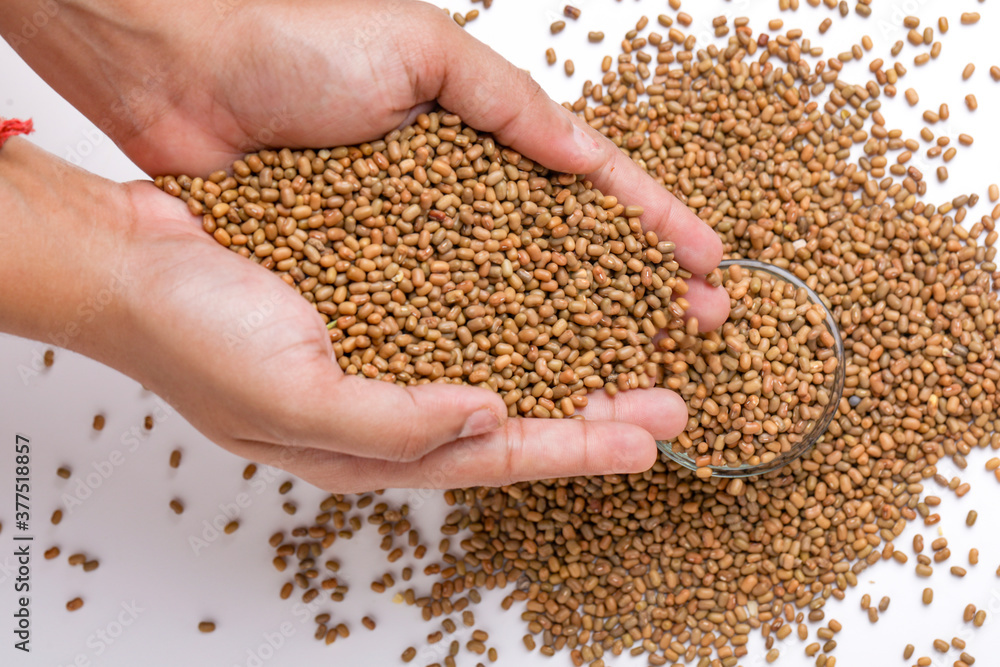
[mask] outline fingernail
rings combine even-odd
[[[600,146],[594,137],[587,132],[582,128],[574,123],[573,126],[573,138],[581,155],[589,159],[600,157],[601,153]]]
[[[463,438],[484,434],[494,430],[501,425],[501,421],[493,411],[489,409],[482,409],[473,413],[466,421],[458,437]]]

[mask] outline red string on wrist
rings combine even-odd
[[[33,133],[33,124],[31,119],[24,121],[16,119],[6,119],[0,118],[0,146],[1,148],[7,139],[16,135]]]

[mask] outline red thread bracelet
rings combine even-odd
[[[0,118],[0,147],[2,147],[6,140],[14,135],[27,134],[33,132],[33,124],[31,119],[24,121],[16,119],[6,119]]]

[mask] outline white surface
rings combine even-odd
[[[415,611],[370,591],[368,584],[388,568],[371,527],[335,550],[351,590],[344,603],[312,610],[276,596],[286,577],[272,569],[268,535],[307,522],[324,493],[298,482],[287,498],[276,492],[286,473],[245,483],[240,474],[244,463],[211,444],[136,383],[87,359],[57,349],[54,368],[40,370],[45,344],[0,336],[0,665],[393,665],[405,646],[417,645],[437,626],[423,623]],[[912,557],[905,567],[891,561],[867,570],[843,603],[831,602],[825,612],[845,624],[835,653],[841,666],[903,665],[902,648],[908,642],[941,665],[952,665],[959,652],[941,656],[929,647],[934,638],[964,637],[979,666],[1000,665],[1000,639],[994,614],[1000,610],[1000,547],[996,535],[998,484],[983,468],[987,453],[974,451],[962,476],[974,489],[961,500],[930,482],[927,492],[942,496],[942,523],[929,529],[914,523],[896,544]],[[1000,138],[992,121],[1000,104],[1000,86],[989,78],[1000,14],[992,3],[911,1],[876,4],[876,14],[865,22],[852,13],[820,39],[815,28],[831,12],[825,8],[782,13],[786,30],[798,26],[831,56],[870,34],[876,46],[863,62],[849,65],[841,77],[854,83],[867,81],[867,62],[878,56],[892,63],[888,50],[896,39],[906,39],[901,17],[914,13],[936,28],[937,16],[946,15],[952,24],[939,59],[920,69],[911,63],[917,49],[907,44],[900,58],[910,72],[899,82],[897,100],[883,100],[887,122],[915,139],[920,127],[919,112],[947,100],[952,118],[933,127],[935,135],[972,133],[977,141],[947,166],[952,178],[941,188],[922,149],[914,162],[928,178],[930,201],[942,202],[964,192],[983,195],[970,220],[987,213],[986,186],[995,179]],[[621,37],[645,11],[654,27],[656,14],[669,11],[663,1],[576,0],[583,17],[552,38],[547,25],[561,16],[562,2],[500,0],[468,29],[536,77],[557,100],[575,99],[588,75],[598,78],[600,57],[616,50]],[[112,179],[123,180],[142,176],[113,144],[29,71],[8,46],[0,44],[0,116],[34,117],[38,131],[31,139],[59,156]],[[16,432],[32,438],[32,654],[13,651],[13,447]],[[567,653],[550,660],[527,654],[519,639],[526,630],[516,610],[500,612],[500,594],[492,594],[475,611],[500,651],[500,665],[571,665]],[[947,535],[954,564],[965,565],[969,546],[979,546],[981,561],[960,581],[939,566],[931,580],[916,579],[910,540],[917,529],[929,540]],[[778,13],[776,1],[687,2],[683,8],[696,18],[691,30],[705,44],[715,15],[751,16],[755,35]],[[434,552],[443,507],[437,496],[401,491],[393,496],[411,500],[413,520]],[[329,647],[312,639],[312,615],[327,610],[352,627],[352,636]],[[189,541],[241,500],[240,530],[216,539],[196,552]],[[859,611],[858,600],[864,593],[893,600],[876,627]],[[779,666],[813,665],[794,634],[783,646]],[[974,631],[960,616],[969,602],[992,611],[986,627]],[[90,573],[66,565],[67,555],[80,551],[100,559],[100,569]],[[743,665],[764,665],[762,643],[755,634]],[[961,11],[980,11],[984,20],[976,27],[959,26]],[[901,98],[907,87],[918,89],[922,103],[912,111]],[[176,446],[185,452],[180,469],[169,469],[166,459]],[[291,520],[279,508],[286,498],[299,503],[299,515]],[[109,418],[103,432],[94,434],[89,424],[98,411]],[[83,610],[68,614],[64,603],[78,594],[86,600]],[[197,622],[211,618],[219,625],[214,635],[199,634]],[[563,75],[562,60],[572,55],[578,72],[570,81]],[[933,586],[936,600],[928,609],[919,604],[923,587]],[[175,517],[166,504],[175,496],[185,501],[186,513]],[[981,108],[971,115],[961,100],[974,90]],[[379,629],[369,634],[359,623],[365,613],[377,618]],[[963,524],[970,507],[981,513],[974,533]],[[41,552],[55,543],[63,550],[58,560],[44,561]],[[978,65],[973,79],[963,83],[959,74],[969,60]],[[561,62],[547,68],[543,50],[554,45]],[[605,31],[604,44],[587,44],[588,30]],[[414,666],[442,660],[443,654],[421,653]],[[58,479],[54,470],[65,463],[73,468],[71,480]],[[55,528],[47,519],[58,506],[67,514]],[[140,427],[147,413],[158,419],[148,436]],[[454,0],[447,5],[465,11],[482,5]],[[609,659],[608,664],[646,665],[645,660]],[[398,575],[406,561],[388,567]],[[461,665],[476,664],[463,652]]]

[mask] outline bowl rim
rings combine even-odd
[[[822,307],[826,316],[824,321],[834,338],[834,351],[838,362],[831,393],[831,399],[825,411],[815,422],[800,443],[766,463],[755,465],[725,466],[707,466],[712,472],[712,477],[725,478],[739,478],[763,475],[780,469],[789,463],[799,458],[812,448],[825,433],[837,412],[843,393],[846,376],[845,362],[846,354],[842,336],[832,311],[825,301],[802,280],[786,269],[761,260],[739,259],[727,259],[720,262],[719,268],[723,270],[734,265],[753,271],[763,271],[806,291],[810,299]],[[671,441],[657,440],[656,445],[660,452],[669,459],[692,471],[700,469],[687,454],[673,451]]]

